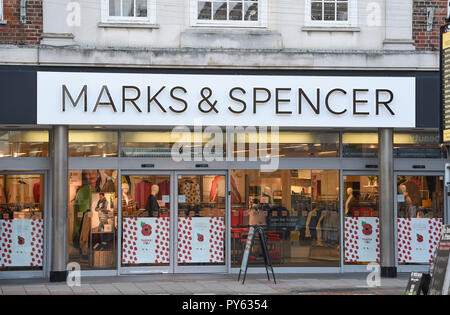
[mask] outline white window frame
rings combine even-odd
[[[156,24],[156,0],[147,0],[147,17],[133,17],[111,16],[109,14],[109,0],[101,0],[101,15],[103,23],[113,23],[136,24]]]
[[[0,0],[0,22],[4,20],[3,11],[3,0]]]
[[[335,28],[344,27],[357,27],[358,15],[357,4],[357,0],[348,0],[348,21],[321,21],[311,20],[311,10],[312,0],[305,0],[305,26],[322,27],[337,27]]]
[[[196,26],[219,27],[245,27],[266,28],[268,24],[268,0],[259,0],[258,14],[258,21],[225,21],[203,20],[198,20],[198,2],[202,0],[190,0],[190,18],[191,26]]]

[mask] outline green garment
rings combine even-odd
[[[90,209],[92,196],[90,187],[87,184],[79,189],[76,195],[74,203],[74,220],[73,233],[72,235],[74,244],[79,244],[80,232],[80,227],[83,216],[78,217],[79,213],[83,213]]]

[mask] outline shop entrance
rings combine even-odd
[[[227,172],[177,172],[171,171],[167,172],[122,173],[120,186],[121,190],[120,213],[121,223],[119,248],[120,274],[157,273],[200,273],[227,272],[226,245],[226,238],[227,188]]]

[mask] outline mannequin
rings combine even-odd
[[[135,205],[134,201],[129,195],[129,186],[127,182],[123,182],[122,185],[122,211],[126,211],[128,216],[132,216],[133,214],[133,210],[135,210]]]
[[[347,193],[348,197],[345,204],[345,215],[348,215],[348,213],[350,209],[350,205],[354,200],[353,189],[351,188],[347,188]]]
[[[263,191],[262,197],[267,197],[268,200],[267,203],[272,204],[272,192],[270,187],[269,186],[265,186],[264,189],[264,193]],[[265,202],[260,202],[263,203]]]
[[[408,212],[407,216],[411,218],[415,218],[417,214],[417,209],[419,205],[419,192],[416,185],[412,182],[408,180],[399,186],[399,191],[404,195],[406,204],[408,205]]]
[[[151,192],[151,193],[148,198],[146,204],[146,210],[147,210],[150,217],[159,217],[160,213],[160,209],[157,198],[159,191],[159,186],[155,184],[156,185],[152,185]]]

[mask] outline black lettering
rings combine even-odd
[[[366,100],[358,100],[357,97],[357,93],[362,92],[367,92],[370,90],[366,89],[353,89],[353,114],[356,115],[370,115],[370,113],[368,112],[358,112],[356,106],[357,108],[357,104],[366,104],[369,102]]]
[[[384,105],[387,110],[394,116],[395,114],[389,106],[388,104],[392,102],[394,98],[394,95],[392,91],[385,89],[377,89],[376,92],[376,115],[379,115],[379,111],[380,105]],[[380,101],[380,93],[387,93],[390,95],[389,100],[385,101]]]
[[[305,98],[309,105],[316,114],[320,114],[320,90],[321,89],[317,88],[317,104],[315,107],[314,105],[303,90],[303,89],[300,88],[299,91],[299,114],[303,113],[302,112],[302,96]]]
[[[347,93],[345,90],[337,88],[330,91],[327,95],[325,101],[326,108],[332,113],[337,115],[344,114],[347,110],[348,109],[344,109],[344,110],[340,112],[336,112],[332,110],[329,104],[329,98],[331,95],[332,94],[336,92],[340,92],[346,95]]]
[[[243,94],[245,95],[246,93],[245,89],[244,89],[240,87],[236,87],[232,89],[231,89],[229,93],[229,97],[233,100],[241,104],[242,104],[242,109],[238,111],[234,110],[230,105],[228,108],[232,113],[238,114],[243,113],[246,109],[246,102],[243,100],[234,97],[233,92],[235,91],[239,91]]]
[[[279,109],[279,105],[282,103],[290,103],[290,99],[281,99],[279,93],[282,92],[290,92],[291,90],[291,88],[276,88],[275,105],[276,103],[276,114],[292,114],[292,112],[290,111],[280,111]]]
[[[136,103],[136,99],[137,100],[140,98],[141,94],[141,92],[139,88],[135,86],[123,86],[122,89],[122,109],[124,113],[125,111],[126,103],[129,102],[137,109],[137,111],[141,113],[142,111]],[[126,97],[126,93],[127,89],[132,89],[136,91],[136,97],[134,98],[128,98]]]
[[[253,91],[253,113],[256,114],[256,105],[261,104],[267,103],[271,98],[271,91],[266,88],[254,88]],[[267,93],[267,97],[266,100],[257,100],[257,92],[260,92],[258,91],[263,91]]]
[[[87,85],[84,85],[76,100],[77,101],[74,101],[69,91],[68,90],[66,85],[62,85],[62,109],[64,113],[66,109],[66,97],[67,95],[69,99],[72,104],[73,107],[76,107],[81,99],[81,98],[84,94],[84,112],[87,112]]]
[[[159,102],[157,98],[160,93],[165,89],[165,86],[163,86],[152,98],[151,95],[151,88],[149,85],[147,89],[148,91],[148,98],[147,96],[148,102],[148,111],[150,114],[151,110],[151,103],[154,102],[158,105],[161,110],[165,113],[167,112],[160,102]]]
[[[173,112],[178,113],[182,113],[187,110],[188,105],[186,101],[174,95],[174,93],[176,90],[180,90],[184,92],[186,95],[187,91],[184,87],[182,87],[178,86],[171,89],[170,94],[173,99],[180,102],[184,104],[184,108],[180,110],[177,110],[175,109],[171,106],[169,106],[169,109]]]
[[[105,84],[102,88],[98,98],[95,106],[93,112],[96,112],[98,106],[112,106],[112,109],[115,111],[113,112],[117,112],[117,110],[115,106],[112,98],[108,89],[106,85]],[[109,102],[101,102],[102,96],[103,96],[103,92],[106,92]]]

